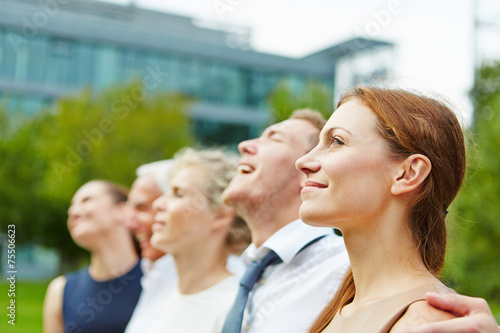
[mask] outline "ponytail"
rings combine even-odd
[[[308,333],[321,333],[329,324],[335,315],[346,305],[352,302],[354,298],[355,292],[355,288],[352,270],[349,269],[342,281],[337,292],[334,297],[317,318],[310,328]]]

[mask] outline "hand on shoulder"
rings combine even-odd
[[[424,324],[437,322],[457,318],[454,314],[434,307],[427,302],[428,301],[422,300],[424,301],[418,301],[412,304],[398,321],[393,327],[390,332],[396,332],[396,331]]]
[[[432,306],[457,315],[458,317],[453,316],[452,320],[445,320],[437,322],[432,322],[404,327],[398,330],[394,329],[390,332],[399,333],[500,333],[500,330],[487,303],[484,299],[454,294],[444,294],[428,293],[426,296],[427,302]]]

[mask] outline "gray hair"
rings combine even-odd
[[[168,176],[172,167],[174,162],[171,158],[166,160],[162,160],[141,165],[137,168],[136,173],[137,177],[148,175],[152,175],[157,185],[161,190],[164,194],[168,189]]]

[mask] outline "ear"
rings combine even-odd
[[[233,209],[223,205],[215,209],[214,214],[214,219],[213,219],[211,227],[213,231],[217,231],[217,230],[225,228],[229,228],[234,218],[235,214]]]
[[[428,176],[432,168],[429,158],[421,154],[413,154],[397,165],[397,172],[390,192],[394,195],[400,195],[411,192],[418,188]]]

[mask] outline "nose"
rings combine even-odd
[[[68,217],[70,218],[74,218],[79,216],[80,215],[79,210],[77,205],[73,204],[68,208]]]
[[[164,194],[159,197],[153,202],[152,207],[155,212],[165,211],[166,209],[166,202],[167,196],[168,195]]]
[[[242,142],[238,145],[238,149],[241,155],[246,154],[250,154],[252,155],[256,153],[257,151],[256,139],[251,139],[253,140],[246,140]]]
[[[314,153],[314,148],[312,151],[298,159],[296,162],[296,166],[297,170],[298,170],[306,175],[306,176],[312,173],[314,173],[320,170],[321,169],[321,165],[319,161],[315,158]]]

